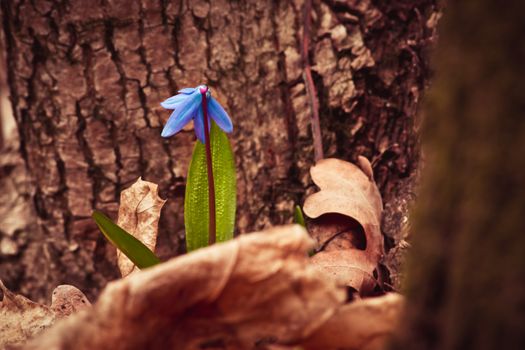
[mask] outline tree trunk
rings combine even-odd
[[[169,115],[158,103],[183,87],[207,83],[232,117],[234,124],[233,142],[238,170],[238,201],[237,234],[292,221],[293,203],[301,203],[307,188],[311,187],[308,171],[315,157],[310,123],[313,92],[317,95],[325,156],[354,160],[360,153],[372,159],[376,176],[386,199],[408,193],[419,159],[415,114],[427,78],[426,51],[432,41],[437,10],[434,0],[377,3],[373,1],[316,1],[312,4],[309,52],[316,92],[305,89],[304,64],[300,54],[305,17],[302,1],[101,1],[99,5],[90,1],[70,0],[61,2],[2,0],[2,14],[11,98],[20,137],[20,150],[35,187],[30,195],[36,213],[38,232],[33,232],[16,257],[1,263],[2,271],[23,263],[24,273],[5,281],[9,287],[37,299],[49,294],[57,283],[71,283],[86,291],[91,298],[109,280],[117,277],[114,249],[110,249],[89,216],[95,208],[115,216],[120,192],[139,177],[158,183],[163,197],[168,199],[160,224],[159,253],[164,258],[183,252],[183,199],[185,178],[194,137],[190,129],[166,141],[160,137],[161,128]],[[398,219],[407,213],[395,204],[391,210]]]
[[[440,47],[435,58],[438,78],[431,94],[427,111],[428,122],[426,136],[428,143],[428,159],[424,175],[424,188],[418,200],[415,227],[416,237],[413,244],[408,276],[408,314],[403,335],[394,348],[399,349],[525,349],[525,343],[525,190],[525,111],[525,91],[523,87],[525,48],[523,41],[525,4],[521,1],[494,2],[470,0],[449,2],[441,32]]]

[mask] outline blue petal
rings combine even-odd
[[[195,115],[194,120],[194,124],[195,134],[199,141],[204,144],[205,142],[204,121],[204,119],[202,107],[199,107],[199,108]],[[209,118],[208,120],[208,128],[210,131],[211,127],[211,122]]]
[[[208,110],[211,117],[216,123],[224,132],[228,133],[232,132],[233,126],[230,118],[226,112],[218,102],[211,96],[208,100]]]
[[[201,94],[193,94],[185,99],[171,115],[162,131],[161,136],[164,137],[169,137],[180,131],[192,118],[195,112],[201,104]]]
[[[184,94],[190,94],[196,91],[198,89],[194,88],[183,88],[178,91],[178,92]]]
[[[161,101],[161,105],[163,108],[170,109],[175,109],[176,107],[181,105],[181,104],[188,96],[184,94],[179,94],[169,98],[162,102]]]

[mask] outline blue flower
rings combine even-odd
[[[170,137],[178,132],[193,119],[195,132],[198,139],[205,144],[204,119],[202,104],[202,96],[205,92],[207,106],[208,120],[208,130],[211,126],[211,118],[226,133],[232,132],[233,126],[230,118],[221,105],[211,95],[211,90],[205,85],[201,85],[195,88],[184,88],[178,91],[178,94],[167,99],[161,103],[162,107],[174,110],[163,129],[161,135],[163,137]]]

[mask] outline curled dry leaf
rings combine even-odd
[[[386,348],[385,343],[393,334],[396,329],[401,314],[404,306],[404,299],[400,294],[391,293],[380,297],[362,299],[343,306],[326,322],[307,339],[302,343],[304,350],[312,350],[323,349],[325,350],[338,349],[380,350]]]
[[[313,243],[303,228],[297,225],[274,228],[268,231],[241,236],[233,240],[202,249],[133,274],[127,278],[113,282],[104,290],[94,308],[88,312],[80,313],[59,324],[28,345],[27,349],[189,349],[210,348],[249,349],[266,344],[297,344],[308,337],[332,317],[345,298],[345,289],[335,287],[334,282],[319,274],[309,263],[306,253]]]
[[[306,199],[303,209],[307,216],[314,219],[309,227],[311,234],[317,241],[318,245],[317,254],[312,257],[312,261],[320,270],[333,277],[340,284],[352,287],[365,294],[376,284],[373,273],[384,252],[382,235],[380,229],[382,202],[379,191],[374,181],[370,164],[366,158],[360,156],[359,161],[360,167],[348,162],[337,159],[323,159],[311,168],[310,172],[314,183],[320,188],[319,192],[313,194]]]
[[[56,320],[63,318],[81,309],[89,308],[90,304],[84,294],[75,287],[67,285],[62,285],[56,288],[53,292],[53,298],[51,307],[34,302],[20,295],[17,295],[8,290],[0,280],[0,287],[3,297],[0,302],[0,350],[9,346],[20,345],[54,324]]]
[[[118,216],[118,225],[138,239],[147,246],[150,250],[154,251],[156,244],[158,229],[158,223],[160,216],[161,209],[166,201],[162,199],[158,196],[158,185],[154,183],[142,180],[140,177],[133,185],[125,190],[121,192],[120,204]],[[117,250],[118,265],[123,278],[138,269],[121,251]]]

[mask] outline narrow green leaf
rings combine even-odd
[[[300,206],[298,205],[295,206],[294,215],[294,222],[304,227],[306,227],[304,218],[302,210]]]
[[[223,242],[233,238],[236,207],[236,178],[234,156],[230,143],[226,134],[212,121],[212,125],[210,134],[213,166],[213,172],[215,184],[216,208],[216,242]],[[185,206],[184,210],[187,252],[207,246],[208,242],[208,227],[209,219],[207,170],[206,163],[205,145],[200,142],[196,141],[188,173],[185,196]]]
[[[300,206],[298,205],[296,205],[294,209],[294,222],[306,228],[305,222],[302,210]],[[313,249],[308,252],[308,256],[312,256],[315,255],[315,249],[314,251]]]
[[[123,252],[136,266],[141,269],[149,267],[160,263],[159,259],[152,251],[136,238],[114,223],[105,215],[98,211],[94,211],[92,217],[105,237],[117,248]]]

